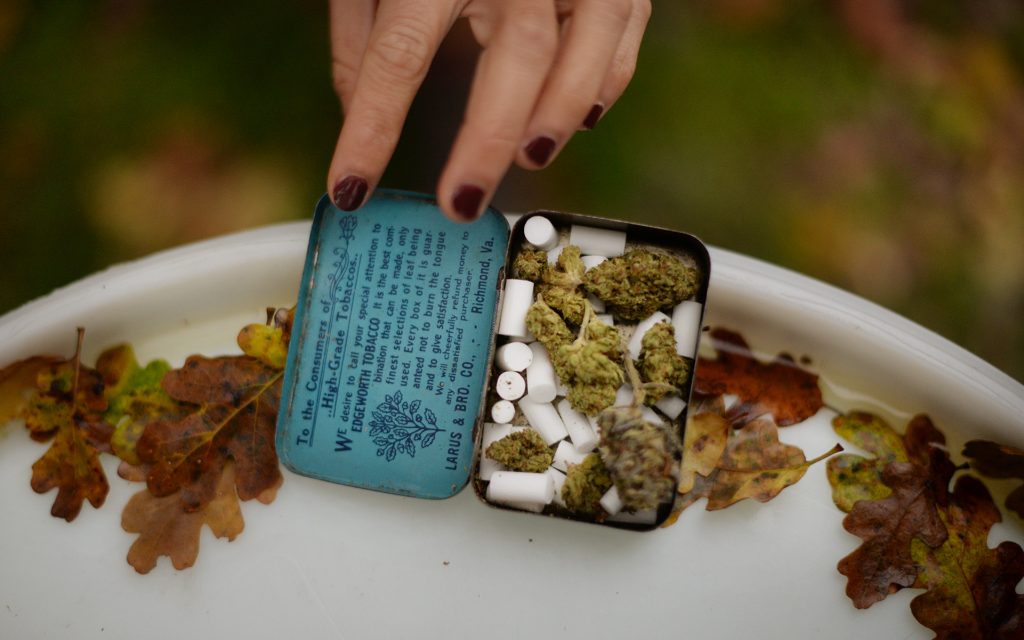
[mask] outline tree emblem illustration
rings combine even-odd
[[[417,446],[425,449],[433,443],[438,433],[446,430],[437,427],[436,415],[428,407],[420,411],[421,403],[418,399],[411,402],[404,401],[400,390],[392,395],[386,395],[384,400],[372,413],[370,435],[377,446],[377,456],[386,458],[389,462],[394,460],[399,453],[406,454],[411,458],[415,457]]]

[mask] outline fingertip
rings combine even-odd
[[[596,126],[604,113],[605,108],[603,104],[599,103],[595,103],[591,108],[584,120],[581,127],[582,130],[593,130]]]
[[[534,138],[523,147],[523,151],[528,160],[537,168],[543,168],[549,164],[557,148],[557,142],[551,137],[542,135]]]
[[[454,221],[466,223],[471,222],[479,218],[486,203],[486,192],[482,187],[469,183],[463,183],[455,188],[447,201],[449,205],[445,210]]]
[[[332,200],[337,208],[346,211],[353,211],[359,208],[365,201],[369,188],[367,180],[359,176],[353,175],[348,175],[336,182],[331,191]]]

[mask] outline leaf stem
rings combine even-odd
[[[85,331],[84,327],[77,327],[77,336],[76,347],[74,355],[74,371],[73,382],[71,391],[72,407],[77,404],[77,392],[79,379],[81,360],[81,353],[84,341],[84,335]]]
[[[574,346],[577,346],[585,342],[585,335],[587,327],[593,318],[594,312],[592,306],[588,300],[584,300],[585,308],[584,316],[581,322],[578,337],[574,342]]]

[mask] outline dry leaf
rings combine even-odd
[[[192,566],[198,557],[201,528],[205,523],[217,538],[226,537],[230,541],[243,531],[244,522],[235,488],[235,480],[232,464],[226,464],[220,472],[209,500],[197,510],[189,512],[183,510],[178,495],[156,497],[145,488],[131,497],[122,514],[122,528],[127,532],[140,534],[128,551],[127,561],[140,573],[145,574],[154,568],[160,555],[169,557],[174,567],[179,570]]]
[[[731,427],[725,418],[714,413],[706,412],[689,417],[685,430],[683,447],[684,452],[678,488],[679,494],[686,494],[692,490],[697,476],[709,476],[714,470],[717,463],[725,449]]]
[[[674,513],[664,526],[674,523],[680,512],[704,496],[708,498],[707,511],[722,509],[750,497],[760,502],[767,502],[775,497],[783,490],[799,481],[810,466],[842,450],[838,444],[831,450],[813,460],[806,460],[801,449],[778,441],[778,428],[769,416],[763,416],[738,429],[727,428],[727,441],[708,475],[695,470],[692,474],[692,487],[687,491],[681,490],[674,506]],[[684,447],[684,463],[707,468],[709,455],[707,444],[721,437],[719,430],[725,420],[706,412],[697,414],[692,420],[701,426],[690,444],[705,448],[699,451]],[[705,428],[714,435],[706,438]],[[690,463],[686,463],[687,458],[695,458]],[[717,444],[710,447],[713,451]]]
[[[100,451],[109,449],[110,428],[101,418],[106,407],[101,376],[97,372],[82,365],[80,359],[84,330],[79,329],[75,355],[71,360],[51,363],[38,369],[36,379],[36,393],[22,406],[22,415],[32,438],[42,442],[52,439],[49,449],[32,467],[31,487],[38,493],[45,493],[55,488],[58,492],[50,513],[69,522],[77,517],[85,499],[97,509],[104,503],[109,487],[98,456]]]
[[[704,396],[735,395],[739,398],[730,408],[725,417],[735,425],[739,426],[769,412],[778,426],[785,426],[801,422],[812,416],[824,406],[817,376],[799,367],[789,355],[781,354],[768,364],[761,363],[754,356],[745,340],[737,333],[717,327],[710,335],[718,356],[713,360],[700,357],[693,389],[695,393]]]
[[[174,401],[162,388],[161,381],[171,367],[164,360],[154,360],[142,368],[138,363],[131,345],[120,345],[107,350],[98,358],[96,368],[103,378],[108,406],[103,420],[114,428],[111,438],[111,451],[127,463],[134,465],[141,463],[134,448],[147,423],[159,417],[166,419],[184,414],[183,405]]]
[[[135,448],[140,462],[148,466],[147,487],[156,496],[166,496],[182,490],[182,504],[189,510],[199,510],[212,498],[220,471],[229,460],[234,462],[236,487],[241,500],[258,499],[266,504],[272,501],[282,480],[274,441],[283,370],[273,363],[283,363],[276,355],[288,343],[294,311],[270,314],[278,330],[267,335],[247,326],[240,334],[239,343],[248,355],[213,358],[192,355],[181,369],[173,370],[163,376],[162,387],[174,401],[188,405],[188,413],[177,412],[148,423]],[[251,340],[252,335],[264,335],[260,340]]]
[[[924,414],[913,418],[902,436],[879,418],[866,413],[852,413],[834,420],[835,431],[877,457],[845,455],[830,461],[828,469],[834,500],[841,509],[849,511],[843,525],[865,541],[860,547],[839,563],[839,571],[848,577],[847,594],[858,608],[865,608],[900,589],[910,587],[928,590],[910,603],[916,619],[937,633],[939,639],[1024,638],[1024,599],[1014,591],[1024,572],[1024,552],[1016,543],[1004,542],[992,550],[986,544],[991,526],[1001,517],[987,490],[976,477],[962,476],[951,493],[948,485],[956,468],[944,447],[945,438]],[[965,455],[977,455],[979,468],[990,468],[997,474],[1010,474],[1012,449],[992,443],[976,441],[965,450]]]
[[[1024,450],[988,441],[975,440],[967,442],[963,451],[963,455],[971,460],[970,466],[984,476],[1001,479],[1012,478],[1024,480]],[[1024,484],[1008,494],[1005,503],[1006,507],[1024,519]]]
[[[63,360],[55,356],[35,356],[11,364],[0,370],[0,426],[13,419],[20,418],[28,402],[37,390],[37,378],[42,370]]]
[[[725,451],[716,466],[714,481],[708,494],[708,510],[722,509],[749,497],[761,502],[767,502],[776,496],[784,489],[800,480],[810,466],[842,450],[838,443],[833,449],[814,459],[808,461],[800,448],[779,442],[777,427],[772,420],[762,416],[745,427],[732,431]]]
[[[1024,597],[1016,593],[1015,587],[1024,575],[1024,550],[1014,542],[1003,542],[994,549],[988,547],[987,540],[991,527],[1001,519],[998,509],[983,484],[975,478],[967,476],[958,479],[947,508],[939,511],[941,518],[950,534],[941,546],[933,549],[916,538],[912,542],[912,555],[919,569],[914,587],[927,589],[926,593],[915,597],[910,606],[916,619],[935,632],[940,640],[1018,639],[1024,637]]]
[[[869,458],[854,454],[843,454],[828,461],[827,473],[833,492],[833,501],[843,512],[850,512],[857,500],[875,500],[887,497],[892,491],[882,480],[882,472],[891,462],[911,462],[916,465],[926,467],[939,484],[948,482],[954,470],[953,464],[942,448],[946,443],[945,437],[932,423],[926,415],[915,416],[908,425],[905,435],[901,435],[882,419],[870,413],[855,411],[833,418],[833,427],[840,436],[874,456]],[[938,499],[945,500],[940,493]]]
[[[230,459],[236,463],[236,483],[240,497],[244,500],[260,497],[264,492],[273,492],[281,481],[274,440],[282,373],[249,356],[214,358],[191,356],[182,369],[171,371],[164,377],[163,386],[170,396],[176,400],[196,405],[193,412],[181,419],[159,420],[148,424],[136,447],[139,460],[151,466],[146,484],[155,496],[166,496],[184,489],[183,500],[193,509],[200,509],[212,496],[220,470]]]
[[[880,500],[859,500],[843,521],[843,528],[864,540],[863,544],[839,562],[837,570],[848,578],[846,592],[857,608],[866,608],[898,590],[913,585],[918,576],[918,567],[911,555],[911,541],[916,537],[934,549],[946,541],[947,531],[938,513],[936,494],[945,491],[945,487],[935,487],[927,468],[908,462],[890,462],[882,472],[882,480],[891,490],[890,496]]]

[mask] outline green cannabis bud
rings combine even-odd
[[[601,430],[600,455],[616,487],[624,507],[631,510],[651,509],[673,499],[678,481],[679,462],[676,455],[679,449],[677,440],[668,428],[648,422],[643,418],[640,406],[610,408],[602,413],[598,422]]]
[[[583,281],[584,289],[609,305],[614,313],[626,320],[639,321],[651,315],[654,311],[677,304],[695,294],[697,286],[697,272],[674,257],[641,249],[628,251],[624,255],[607,260],[586,272]]]
[[[486,456],[515,471],[542,473],[546,471],[553,461],[553,453],[538,432],[532,429],[525,429],[511,434],[490,444],[486,450]]]
[[[582,284],[586,268],[582,261],[580,247],[573,245],[567,245],[560,253],[554,265],[548,265],[540,278],[545,285],[567,289],[574,289]]]
[[[512,271],[515,278],[532,281],[536,283],[540,280],[544,271],[548,266],[546,252],[539,250],[522,250],[517,256],[513,263]]]
[[[601,513],[600,499],[612,486],[612,480],[601,459],[596,453],[591,453],[579,464],[569,464],[561,494],[567,508],[574,512],[586,515],[596,515]]]
[[[551,355],[561,346],[571,344],[574,338],[573,334],[566,325],[564,320],[546,302],[544,296],[538,296],[527,312],[526,319],[526,325],[531,334],[544,345]]]
[[[577,289],[568,289],[540,284],[538,290],[550,307],[558,312],[566,321],[575,325],[580,325],[585,314],[585,309],[588,302],[584,294]]]
[[[566,397],[573,408],[587,415],[594,416],[614,404],[616,392],[625,379],[620,364],[623,358],[620,338],[616,329],[597,320],[590,305],[586,303],[586,317],[578,338],[570,344],[560,346],[552,352],[552,363],[559,378],[569,389]]]
[[[670,386],[679,389],[685,384],[691,373],[690,361],[677,353],[674,327],[669,322],[659,322],[652,327],[642,336],[641,350],[637,363],[637,368],[642,380],[649,383],[657,383],[646,388],[645,402],[651,406],[671,391]]]
[[[582,261],[579,247],[570,244],[562,250],[555,264],[546,266],[541,275],[541,280],[537,286],[538,294],[543,295],[548,305],[559,312],[566,321],[576,325],[581,324],[585,313],[586,297],[580,289],[586,269]]]

